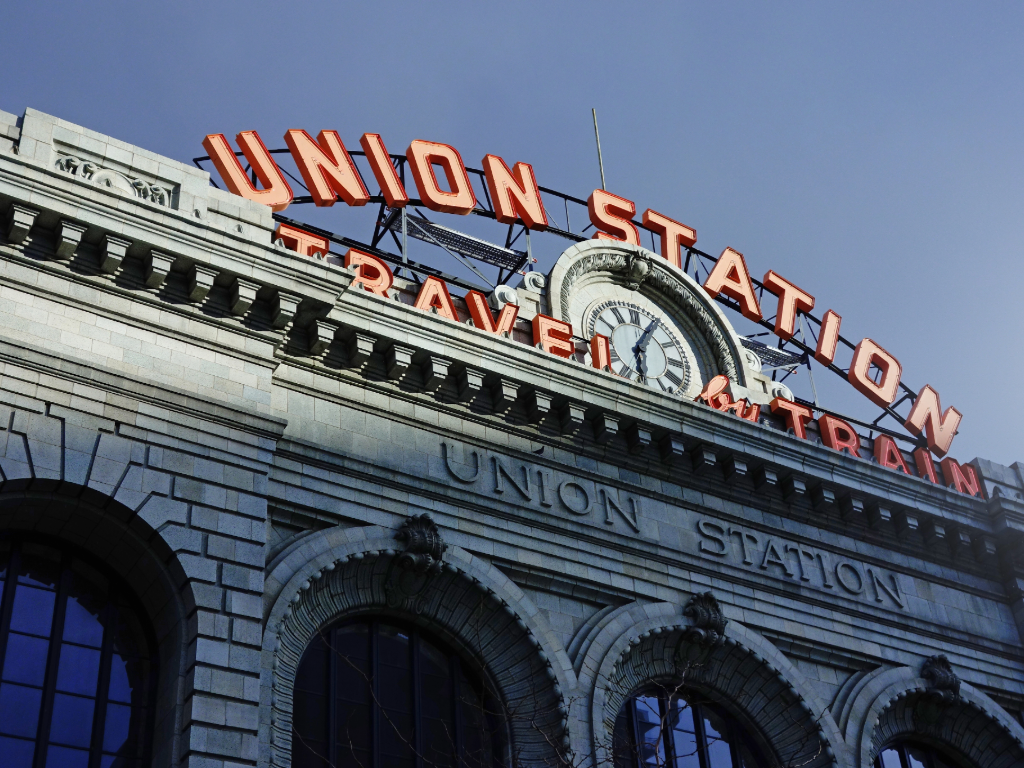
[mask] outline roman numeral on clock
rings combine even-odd
[[[633,309],[628,310],[631,323],[638,326],[641,324],[641,319],[639,313]]]
[[[680,386],[683,380],[671,370],[667,370],[664,377],[669,379],[673,384],[676,387]]]
[[[614,307],[610,310],[617,320],[618,323],[621,324],[625,322],[625,320],[618,307]]]

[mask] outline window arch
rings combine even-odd
[[[624,704],[617,717],[613,737],[613,755],[616,768],[767,768],[767,764],[743,726],[720,707],[703,699],[694,692],[652,689],[632,697]]]
[[[155,642],[137,601],[120,580],[100,565],[64,547],[25,538],[3,537],[0,542],[0,753],[8,768],[140,768],[150,760],[155,692]]]
[[[459,655],[419,628],[390,620],[366,618],[342,622],[319,632],[304,652],[297,671],[294,693],[292,763],[294,768],[499,768],[506,765],[507,740],[504,712],[494,693]]]
[[[946,756],[940,756],[935,749],[912,743],[897,743],[889,746],[882,750],[874,762],[874,768],[960,768],[960,763]]]

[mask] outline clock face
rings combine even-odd
[[[641,306],[625,300],[609,300],[594,307],[590,313],[589,332],[608,336],[610,344],[611,368],[619,376],[654,387],[668,393],[684,393],[689,386],[691,375],[689,361],[682,345],[669,322]]]

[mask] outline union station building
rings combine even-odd
[[[6,768],[279,767],[416,768],[1018,768],[1024,765],[1024,467],[981,460],[945,463],[932,478],[878,463],[865,429],[850,450],[837,450],[815,419],[796,435],[770,403],[795,397],[769,374],[768,346],[741,338],[723,309],[696,280],[651,249],[579,236],[545,257],[549,264],[483,296],[409,266],[374,270],[381,242],[345,249],[332,235],[328,253],[300,252],[270,207],[212,186],[210,173],[34,111],[0,117],[0,762]],[[746,412],[700,396],[718,376]],[[913,467],[911,446],[891,449]]]

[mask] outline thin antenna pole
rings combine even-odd
[[[601,179],[602,186],[602,190],[606,190],[605,176],[603,166],[603,161],[600,142],[596,112],[596,108],[592,108],[592,112],[595,132]]]

